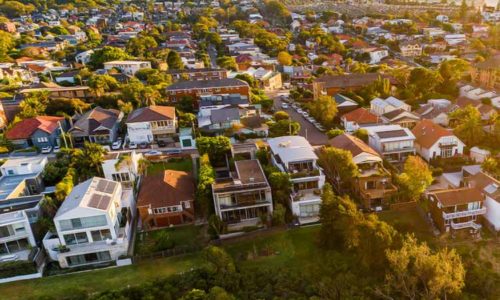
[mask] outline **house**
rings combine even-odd
[[[487,210],[484,204],[484,197],[478,189],[467,187],[462,188],[439,190],[428,193],[427,197],[429,202],[429,209],[431,213],[431,217],[438,228],[442,233],[464,229],[469,229],[476,232],[482,227],[478,222],[480,217],[485,214]]]
[[[181,171],[165,170],[164,172],[156,175],[149,175],[144,178],[138,196],[138,201],[137,205],[140,217],[141,227],[146,230],[156,228],[191,223],[195,220],[194,210],[195,188],[193,179],[188,173]]]
[[[483,104],[481,101],[469,99],[465,97],[459,97],[458,99],[457,97],[455,108],[464,108],[470,105],[474,107],[478,110],[481,115],[482,120],[486,121],[491,119],[492,118],[497,114],[497,110],[492,106],[487,104]]]
[[[419,115],[422,120],[426,119],[430,120],[434,123],[447,127],[449,124],[449,119],[448,114],[456,107],[450,104],[452,103],[448,100],[442,99],[447,102],[432,102],[430,99],[427,104],[423,105],[414,112],[415,114]]]
[[[392,197],[398,190],[392,183],[391,173],[384,168],[382,157],[372,148],[357,137],[347,134],[342,134],[329,141],[329,145],[336,148],[349,151],[352,155],[353,161],[358,167],[359,175],[352,179],[352,186],[354,194],[360,199],[362,204],[365,209],[378,211],[387,206]],[[335,176],[334,180],[338,189],[340,186],[339,177]]]
[[[465,186],[471,187],[476,189],[480,191],[484,196],[484,201],[483,205],[486,209],[486,213],[483,216],[486,222],[485,223],[489,226],[492,231],[496,232],[500,231],[500,182],[494,178],[488,175],[483,172],[479,172],[475,174],[465,178]]]
[[[244,73],[249,75],[253,77],[257,82],[260,88],[268,90],[275,90],[279,89],[283,86],[282,81],[281,73],[270,70],[265,69],[262,67],[256,68],[251,67],[244,72]]]
[[[79,53],[75,55],[75,62],[80,64],[85,65],[89,63],[91,59],[92,54],[94,54],[94,50],[90,49],[92,50],[87,50]]]
[[[408,57],[421,56],[422,54],[422,46],[416,41],[404,41],[406,42],[401,42],[399,45],[400,51],[402,56]]]
[[[69,130],[76,144],[82,144],[86,141],[95,143],[106,144],[114,142],[118,135],[118,129],[123,116],[123,112],[113,109],[106,109],[99,107],[97,107],[81,115],[77,115],[73,125]]]
[[[465,34],[448,34],[444,36],[444,39],[448,45],[453,46],[462,43],[466,41],[466,37]]]
[[[167,73],[171,75],[174,81],[185,80],[189,80],[193,81],[200,80],[221,80],[227,78],[227,71],[223,69],[207,68],[200,69],[194,69],[172,70],[168,70]]]
[[[128,137],[130,141],[137,144],[142,143],[149,143],[161,141],[171,141],[172,136],[176,134],[177,124],[177,120],[175,110],[175,108],[171,106],[150,106],[137,109],[131,112],[126,121]]]
[[[374,82],[380,78],[388,78],[392,83],[396,83],[394,79],[385,75],[374,73],[367,73],[365,74],[356,74],[334,75],[325,75],[314,80],[312,84],[313,86],[313,94],[315,99],[322,95],[327,95],[332,96],[342,91],[351,91],[359,89]]]
[[[437,17],[436,15],[436,20],[443,23],[448,22],[449,22],[449,17],[446,15],[438,15]]]
[[[93,177],[75,186],[59,208],[54,218],[54,223],[56,231],[45,236],[43,243],[51,259],[58,261],[61,268],[70,268],[87,265],[109,263],[116,260],[121,256],[127,255],[131,230],[132,219],[128,205],[122,195],[122,188],[120,183],[97,177]]]
[[[354,110],[359,107],[359,104],[355,101],[341,94],[335,94],[333,97],[335,101],[337,106],[338,112],[341,115],[349,112]]]
[[[390,96],[389,98],[383,99],[377,97],[370,102],[370,108],[371,112],[378,116],[382,116],[382,115],[395,110],[400,109],[410,112],[411,110],[411,106],[400,100],[394,97]]]
[[[415,155],[415,149],[414,145],[415,137],[411,131],[407,128],[402,127],[399,125],[380,125],[378,126],[373,126],[364,128],[368,131],[369,141],[369,145],[377,151],[382,157],[390,162],[399,163],[404,162],[409,155]]]
[[[380,122],[380,118],[366,109],[361,107],[356,109],[341,116],[340,119],[346,132],[351,133],[357,130],[362,127],[366,126],[370,126],[376,124]]]
[[[41,83],[40,86],[30,87],[19,90],[19,94],[29,94],[35,92],[48,92],[50,98],[77,98],[85,100],[91,98],[92,96],[90,92],[90,88],[87,86],[72,86],[66,87],[60,86],[54,83],[49,84],[45,84]]]
[[[439,125],[434,123],[430,120],[421,120],[412,130],[412,132],[415,137],[415,142],[414,142],[417,153],[427,161],[440,157],[441,158],[447,158],[463,154],[465,144],[456,137],[451,131],[444,128]]]
[[[37,245],[27,213],[24,208],[17,207],[16,209],[2,210],[0,213],[0,263],[11,261],[29,261],[33,249],[37,249]]]
[[[254,158],[249,160],[239,160],[234,162],[236,171],[231,173],[229,178],[218,179],[212,185],[212,189],[215,212],[217,216],[230,227],[256,226],[265,215],[269,218],[273,210],[273,204],[271,192],[271,188],[267,180],[259,161]]]
[[[121,183],[123,189],[132,188],[139,176],[140,160],[143,159],[143,155],[134,151],[128,152],[110,152],[105,155],[102,164],[102,169],[105,179],[110,180]]]
[[[496,88],[499,89],[500,87],[500,55],[496,55],[481,62],[474,64],[470,70],[472,81],[477,84],[483,87],[490,89]]]
[[[17,147],[22,148],[34,147],[41,148],[49,146],[53,147],[59,145],[59,138],[66,125],[64,117],[42,116],[26,119],[25,119],[15,124],[6,132],[5,137]]]
[[[389,56],[389,53],[387,49],[379,48],[366,48],[361,50],[364,53],[368,53],[369,57],[370,57],[369,64],[377,64],[381,62],[381,60]]]
[[[174,102],[180,101],[184,97],[191,97],[197,101],[201,95],[239,94],[248,98],[250,90],[248,83],[240,80],[227,78],[228,79],[214,80],[186,81],[177,82],[171,85],[166,88],[166,93],[169,101]]]
[[[127,75],[133,76],[138,71],[142,69],[150,69],[151,67],[151,63],[147,61],[112,61],[108,62],[104,62],[104,69],[109,70],[115,68],[119,70],[123,73]]]
[[[73,71],[63,72],[55,77],[55,82],[59,84],[64,83],[74,84],[76,83],[76,79],[75,78],[79,73],[78,69]]]
[[[325,182],[325,177],[322,171],[317,164],[318,158],[309,142],[303,136],[283,136],[280,137],[268,139],[268,143],[271,151],[271,160],[273,164],[283,172],[290,174],[292,183],[292,194],[290,197],[290,207],[293,214],[298,217],[300,223],[317,222],[321,203],[321,190]]]
[[[420,120],[420,116],[414,113],[401,108],[395,110],[393,110],[386,113],[381,116],[382,122],[388,124],[394,124],[399,125],[403,127],[409,128],[413,128],[418,121]]]

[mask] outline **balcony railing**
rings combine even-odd
[[[304,170],[295,172],[290,174],[290,176],[292,179],[297,178],[309,177],[318,176],[320,175],[320,171],[318,169],[315,169],[311,170]]]
[[[477,215],[481,215],[486,213],[486,207],[485,207],[478,209],[461,211],[457,212],[448,213],[444,212],[442,213],[445,220],[455,219],[456,218],[467,217]]]
[[[467,228],[472,228],[476,230],[478,230],[482,228],[482,225],[476,223],[472,221],[467,221],[469,222],[457,223],[451,222],[450,224],[452,228],[452,229],[457,230]]]
[[[251,206],[258,205],[270,205],[271,203],[271,202],[266,200],[262,200],[260,201],[257,200],[253,201],[242,201],[237,203],[225,204],[221,204],[220,207],[222,209],[238,208]]]

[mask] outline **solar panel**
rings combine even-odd
[[[90,207],[97,208],[100,202],[101,196],[96,194],[92,194],[91,198],[88,205]]]
[[[106,186],[105,193],[112,194],[116,186],[116,183],[111,181],[108,181],[107,188]]]
[[[104,210],[108,207],[110,200],[111,202],[111,197],[109,196],[101,196],[101,200],[97,208]]]
[[[107,184],[107,181],[105,180],[99,180],[98,184],[96,188],[96,190],[100,192],[104,192],[106,188]]]
[[[115,188],[117,183],[112,181],[104,180],[100,180],[96,188],[97,191],[109,194],[112,194]]]

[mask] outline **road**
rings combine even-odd
[[[207,50],[210,60],[212,66],[210,67],[214,68],[217,68],[217,51],[214,45],[210,44],[209,45],[207,48]]]
[[[282,102],[278,96],[274,96],[274,107],[276,111],[281,110],[285,111],[289,114],[291,119],[300,123],[301,128],[299,134],[299,135],[304,137],[308,140],[310,144],[314,146],[327,144],[328,138],[324,133],[320,131],[315,127],[301,115],[294,110],[294,109],[290,107],[286,109],[281,108]]]

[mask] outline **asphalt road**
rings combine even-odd
[[[280,110],[285,111],[290,115],[291,119],[300,123],[301,127],[299,134],[307,139],[311,145],[315,146],[320,145],[325,145],[328,141],[328,137],[324,133],[320,131],[312,124],[304,118],[301,114],[297,113],[294,109],[290,107],[286,109],[281,108],[282,101],[278,97],[274,97],[274,104],[276,111]]]

